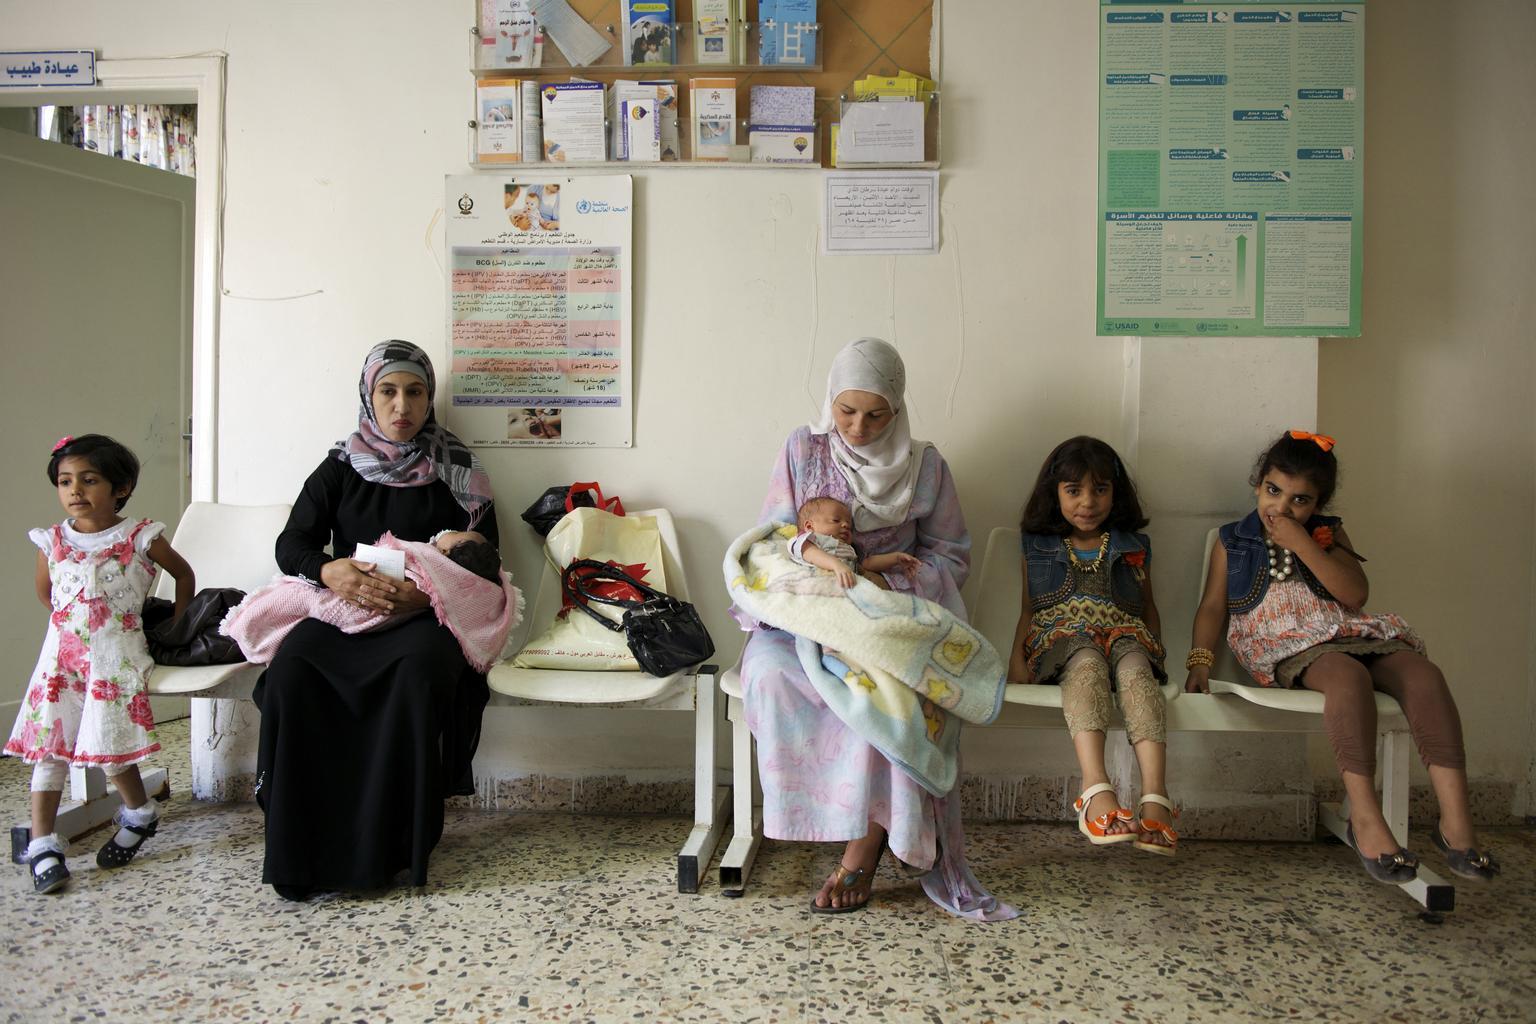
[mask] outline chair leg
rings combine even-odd
[[[704,665],[695,674],[695,810],[694,825],[678,856],[678,892],[697,893],[702,874],[708,871],[724,830],[730,787],[719,784],[716,742],[719,728],[723,723],[723,701],[717,687],[718,669],[712,665]]]
[[[743,894],[763,835],[761,815],[756,809],[755,795],[757,790],[756,769],[751,733],[746,724],[744,704],[733,696],[729,701],[729,716],[733,726],[733,835],[720,863],[720,885],[724,895],[736,897]]]

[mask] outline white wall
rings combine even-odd
[[[1030,478],[1050,445],[1075,432],[1120,436],[1123,342],[1093,337],[1097,6],[1087,0],[947,0],[944,11],[944,252],[933,258],[817,258],[817,174],[798,172],[648,171],[636,176],[637,445],[630,451],[489,453],[513,568],[530,579],[537,548],[514,514],[550,482],[597,478],[636,507],[665,502],[678,513],[699,600],[727,661],[737,652],[715,568],[726,540],[752,521],[779,440],[812,412],[831,352],[864,333],[891,337],[908,357],[915,431],[937,442],[952,463],[974,535],[1015,519]],[[1516,44],[1536,34],[1536,6],[1487,2],[1445,4],[1399,0],[1369,7],[1366,338],[1322,344],[1319,424],[1340,437],[1347,480],[1341,506],[1371,560],[1376,593],[1421,626],[1456,683],[1471,744],[1471,772],[1514,780],[1526,771],[1533,502],[1529,269],[1532,205],[1520,168],[1531,166],[1532,68]],[[222,313],[221,498],[241,502],[288,500],[330,441],[352,429],[357,362],[373,341],[398,335],[443,353],[441,176],[465,171],[470,3],[159,4],[154,19],[105,1],[48,6],[3,0],[4,45],[98,45],[103,57],[160,56],[223,48],[229,55],[226,298]],[[517,749],[529,768],[562,754],[573,769],[601,762],[639,769],[678,767],[689,757],[682,718],[655,734],[584,747],[555,737],[607,727],[610,720],[549,718],[557,732]],[[1016,756],[994,744],[967,764],[972,771],[1018,771]],[[318,291],[287,303],[251,300]],[[1469,518],[1488,529],[1463,536]]]

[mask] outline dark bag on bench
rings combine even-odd
[[[656,676],[668,676],[702,662],[714,654],[714,645],[693,605],[651,588],[617,567],[590,559],[577,559],[566,567],[561,576],[562,590],[576,606],[612,632],[623,632],[628,647],[643,671]],[[601,596],[593,585],[602,582],[625,583],[643,596],[640,600]],[[621,624],[614,623],[591,608],[592,601],[625,609]]]

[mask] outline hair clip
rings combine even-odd
[[[56,453],[71,443],[76,439],[71,435],[66,435],[58,440],[51,449],[52,453]]]
[[[1330,451],[1337,443],[1335,438],[1327,435],[1313,433],[1303,430],[1292,430],[1287,433],[1292,438],[1298,440],[1312,440],[1325,453]]]

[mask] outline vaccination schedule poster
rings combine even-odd
[[[631,310],[632,180],[629,176],[560,177],[534,169],[514,176],[449,176],[446,189],[447,307],[451,357],[451,428],[469,445],[484,447],[631,447],[633,422]]]
[[[1222,3],[1188,2],[1140,3],[1100,0],[1097,334],[1101,335],[1262,335],[1359,336],[1361,327],[1365,3],[1357,2]]]

